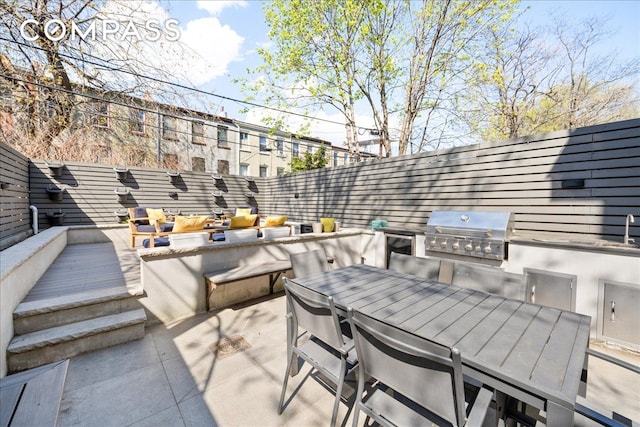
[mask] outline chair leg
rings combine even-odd
[[[131,235],[130,244],[131,244],[131,248],[134,248],[135,246],[135,235]]]
[[[342,390],[344,383],[346,372],[346,360],[343,359],[341,365],[341,371],[340,375],[336,389],[336,398],[334,404],[330,426],[332,427],[336,426],[337,414],[341,397]]]
[[[364,388],[366,380],[366,376],[359,366],[358,369],[358,388],[356,394],[356,398],[354,404],[353,427],[357,427],[359,419],[360,408],[360,404],[362,401],[362,397],[364,392]]]
[[[279,402],[278,407],[278,415],[282,414],[285,395],[291,368],[294,359],[297,360],[297,356],[292,351],[289,355],[287,365],[285,372],[283,384]]]

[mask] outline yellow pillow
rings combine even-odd
[[[332,232],[334,229],[335,219],[333,218],[320,218],[320,221],[323,226],[323,232]]]
[[[284,225],[288,218],[286,214],[281,216],[269,216],[266,218],[264,226],[267,227],[281,226]]]
[[[236,216],[232,217],[230,222],[229,229],[240,228],[245,228],[253,226],[256,220],[257,216],[255,213],[254,215]]]
[[[183,216],[175,216],[175,223],[172,232],[179,232],[192,231],[203,230],[204,226],[208,219],[208,216],[193,216],[189,217]]]
[[[247,216],[252,214],[251,209],[252,208],[236,208],[235,216]]]
[[[167,219],[163,209],[152,209],[148,208],[146,210],[150,225],[155,225],[157,221],[157,223],[162,224],[167,222]]]

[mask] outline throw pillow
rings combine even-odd
[[[252,214],[252,209],[250,208],[237,208],[235,214],[235,216],[247,216]]]
[[[193,231],[202,230],[208,219],[208,216],[189,216],[191,217],[183,216],[175,216],[175,224],[172,232],[178,232]]]
[[[256,221],[257,215],[253,215],[237,216],[232,217],[230,222],[229,229],[239,228],[243,228],[252,227]]]
[[[149,218],[149,222],[151,225],[155,225],[157,221],[157,223],[162,224],[167,222],[167,219],[163,209],[155,209],[147,208],[147,217]]]
[[[264,226],[267,227],[281,226],[284,225],[288,218],[286,214],[281,216],[269,216],[266,218]]]

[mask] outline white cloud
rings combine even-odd
[[[223,75],[227,72],[228,66],[231,62],[239,60],[241,56],[240,51],[244,39],[227,25],[222,25],[216,17],[207,17],[188,22],[182,32],[180,41],[195,54],[187,58],[182,58],[183,62],[178,66],[193,84],[200,85]]]
[[[131,58],[149,66],[146,73],[155,75],[154,69],[161,69],[174,80],[196,85],[202,85],[214,79],[225,75],[231,62],[240,60],[243,37],[227,25],[223,25],[217,17],[211,16],[186,22],[180,25],[180,37],[178,41],[161,40],[154,42],[143,42],[135,44],[116,42],[95,45],[95,49],[105,58]],[[157,1],[142,1],[128,2],[120,0],[110,0],[101,11],[106,18],[132,19],[143,23],[151,19],[164,23],[170,17],[167,12]],[[238,7],[244,4],[240,2],[219,2],[199,2],[198,6],[212,14],[217,13],[225,7]]]
[[[233,7],[237,8],[240,7],[247,7],[247,1],[233,1],[219,0],[211,1],[201,0],[197,1],[197,5],[198,9],[204,10],[215,16],[220,14],[223,9]]]

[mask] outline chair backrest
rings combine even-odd
[[[481,291],[496,295],[523,300],[524,298],[524,279],[523,275],[513,273],[509,273],[500,268],[462,261],[455,261],[453,269],[452,285]]]
[[[382,322],[349,308],[348,315],[354,337],[361,373],[371,376],[427,409],[433,414],[454,425],[463,425],[465,421],[464,377],[462,373],[460,352],[456,349],[441,345]]]
[[[294,277],[302,277],[323,272],[328,271],[328,264],[326,254],[323,248],[320,248],[315,250],[299,253],[291,254],[290,257]]]
[[[287,300],[288,308],[294,317],[299,327],[306,330],[310,333],[335,349],[339,349],[344,345],[344,341],[334,303],[332,298],[311,290],[283,277],[283,282]]]
[[[435,258],[427,258],[408,255],[395,252],[391,252],[388,269],[399,272],[409,274],[430,280],[438,280],[440,268],[440,260]]]

